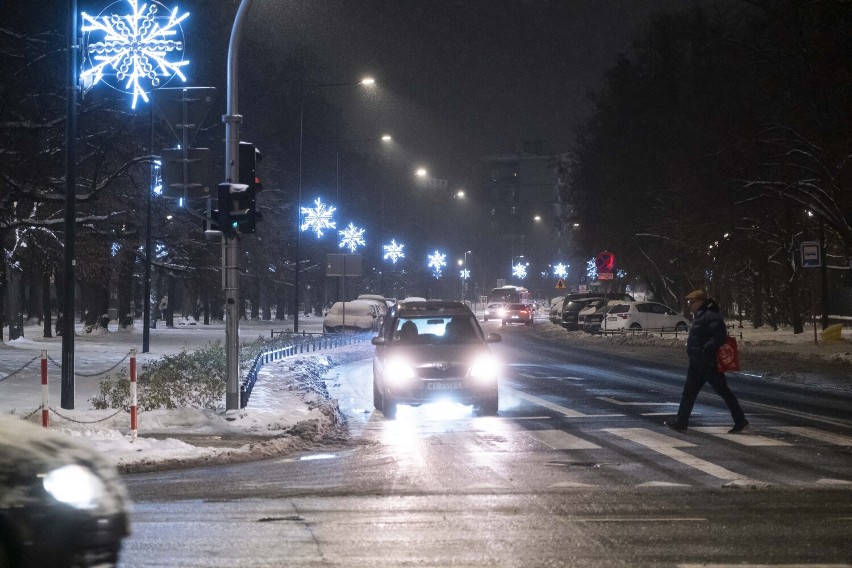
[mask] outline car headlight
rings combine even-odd
[[[469,373],[471,377],[484,384],[488,384],[496,382],[499,374],[500,366],[496,358],[490,355],[483,355],[474,360]]]
[[[406,383],[415,378],[414,368],[405,361],[401,359],[391,359],[387,361],[384,374],[385,379],[389,384],[398,386]]]
[[[43,479],[43,485],[46,491],[59,502],[69,505],[77,509],[94,509],[105,493],[105,488],[102,480],[89,469],[83,466],[74,464],[61,467],[46,474]]]

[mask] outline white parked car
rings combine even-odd
[[[689,324],[686,318],[663,304],[655,302],[610,302],[606,309],[604,321],[602,322],[601,329],[606,330],[629,329],[659,329],[663,328],[687,331]]]
[[[356,300],[348,302],[336,302],[330,309],[323,320],[323,329],[325,333],[340,332],[347,330],[358,331],[377,331],[381,323],[382,312],[377,302],[372,300]]]

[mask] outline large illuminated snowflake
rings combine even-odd
[[[566,278],[569,266],[562,263],[559,263],[553,266],[553,274],[559,278]]]
[[[460,272],[460,277],[465,280],[470,278],[470,270],[466,269],[461,269]]]
[[[315,206],[313,208],[301,207],[301,213],[304,217],[300,226],[301,231],[311,230],[316,233],[317,238],[321,238],[324,230],[336,228],[336,222],[333,221],[333,212],[337,209],[322,203],[319,197],[314,202]]]
[[[393,238],[391,243],[383,246],[385,253],[383,259],[389,259],[395,264],[400,258],[404,258],[405,256],[403,252],[404,244],[397,244]]]
[[[442,272],[442,268],[446,266],[446,254],[443,254],[436,250],[433,254],[427,256],[428,259],[427,266],[432,269],[434,274],[435,278],[440,278]]]
[[[525,264],[519,262],[512,267],[512,272],[513,276],[517,278],[522,279],[526,278],[527,274],[527,268]]]
[[[150,90],[168,82],[175,75],[185,82],[186,78],[180,69],[190,62],[183,60],[184,44],[181,24],[190,14],[178,15],[178,8],[173,9],[168,16],[156,16],[161,7],[165,13],[169,12],[164,6],[155,0],[140,4],[138,0],[126,0],[131,12],[122,16],[112,12],[113,7],[124,2],[116,1],[95,17],[82,13],[83,24],[81,31],[85,33],[84,42],[88,56],[88,68],[81,75],[81,81],[93,85],[103,80],[117,90],[134,95],[131,107],[135,109],[139,97],[148,102],[146,87]]]
[[[353,223],[349,223],[347,228],[339,232],[341,239],[339,245],[340,248],[347,247],[353,254],[359,246],[364,246],[366,243],[363,237],[365,230],[357,227]]]
[[[598,273],[597,266],[594,258],[587,261],[587,268],[586,272],[587,276],[591,279],[597,279]]]

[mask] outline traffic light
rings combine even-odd
[[[256,208],[256,193],[262,190],[262,186],[256,174],[256,163],[261,159],[261,155],[254,144],[247,142],[240,142],[239,149],[239,166],[238,179],[239,183],[247,186],[247,194],[242,202],[250,211],[245,222],[240,228],[240,233],[255,233],[256,222],[262,219]]]
[[[218,208],[217,217],[219,229],[224,235],[231,237],[237,232],[243,233],[254,232],[254,196],[247,184],[229,183],[218,184]]]

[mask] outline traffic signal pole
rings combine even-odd
[[[226,368],[227,374],[226,397],[226,410],[240,409],[239,342],[239,235],[236,231],[223,230],[222,251],[223,264],[222,269],[225,305],[224,310],[226,333]],[[229,43],[227,75],[227,114],[222,117],[225,127],[225,164],[226,182],[237,183],[239,179],[239,125],[243,117],[238,114],[238,58],[242,27],[252,0],[241,0],[234,22]]]

